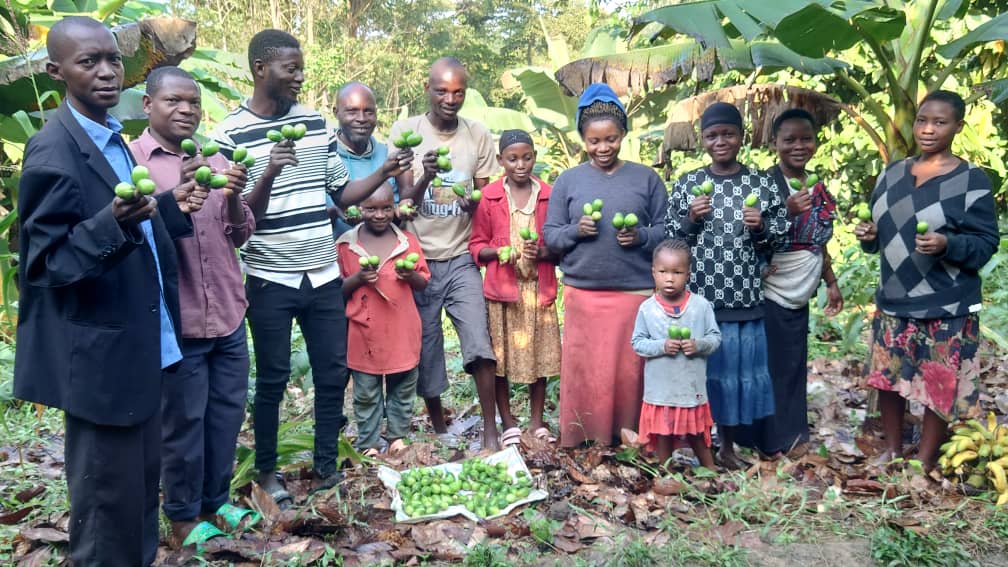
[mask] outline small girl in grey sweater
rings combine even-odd
[[[639,427],[639,437],[663,464],[670,458],[676,437],[684,437],[704,467],[715,469],[710,446],[713,421],[707,397],[706,382],[706,358],[718,348],[721,338],[712,305],[704,298],[687,290],[693,257],[686,241],[669,239],[660,243],[654,250],[652,264],[655,294],[642,303],[638,310],[631,342],[635,352],[645,359],[644,392]]]

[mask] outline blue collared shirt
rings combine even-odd
[[[368,149],[362,154],[356,154],[345,144],[339,138],[339,133],[337,130],[336,150],[348,170],[351,181],[366,178],[381,167],[388,156],[388,147],[372,136],[370,140]],[[334,237],[338,239],[338,236],[352,227],[340,219],[334,228]],[[395,178],[391,178],[387,182],[392,186],[395,205],[399,203],[400,198],[399,191]],[[327,206],[332,206],[336,203],[328,192],[326,198]]]
[[[101,151],[120,181],[131,182],[132,160],[119,133],[122,129],[122,124],[109,114],[107,118],[108,126],[97,123],[80,113],[68,101],[67,105],[78,122],[88,136]],[[165,368],[181,360],[182,356],[164,297],[164,288],[158,254],[155,242],[151,220],[143,220],[140,225],[154,258],[160,291],[160,343],[161,367]]]

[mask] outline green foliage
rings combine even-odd
[[[659,549],[638,537],[625,541],[620,545],[613,549],[611,554],[606,564],[607,567],[650,567],[660,563],[665,558],[659,553]]]
[[[970,556],[958,541],[926,533],[918,533],[914,530],[883,523],[871,536],[871,550],[872,558],[881,565],[891,566],[912,565],[925,567],[968,564],[972,561]]]
[[[508,567],[512,564],[508,561],[507,554],[507,550],[499,545],[482,542],[472,547],[466,554],[462,562],[463,567]]]

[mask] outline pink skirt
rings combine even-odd
[[[683,436],[688,435],[703,435],[706,446],[711,447],[711,428],[714,424],[711,413],[709,403],[689,408],[679,407],[661,406],[643,402],[639,421],[638,438],[645,446],[646,450],[653,452],[656,448],[657,435]]]
[[[618,441],[623,427],[632,430],[638,425],[643,393],[643,360],[633,351],[630,343],[638,307],[649,296],[621,291],[587,290],[564,286],[564,315],[559,402],[561,447],[575,447],[588,440],[609,446]]]

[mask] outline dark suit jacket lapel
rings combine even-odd
[[[94,143],[77,121],[75,117],[67,106],[68,103],[64,102],[57,111],[56,117],[75,141],[90,168],[108,185],[109,192],[112,193],[115,185],[119,183],[119,179],[102,152]]]

